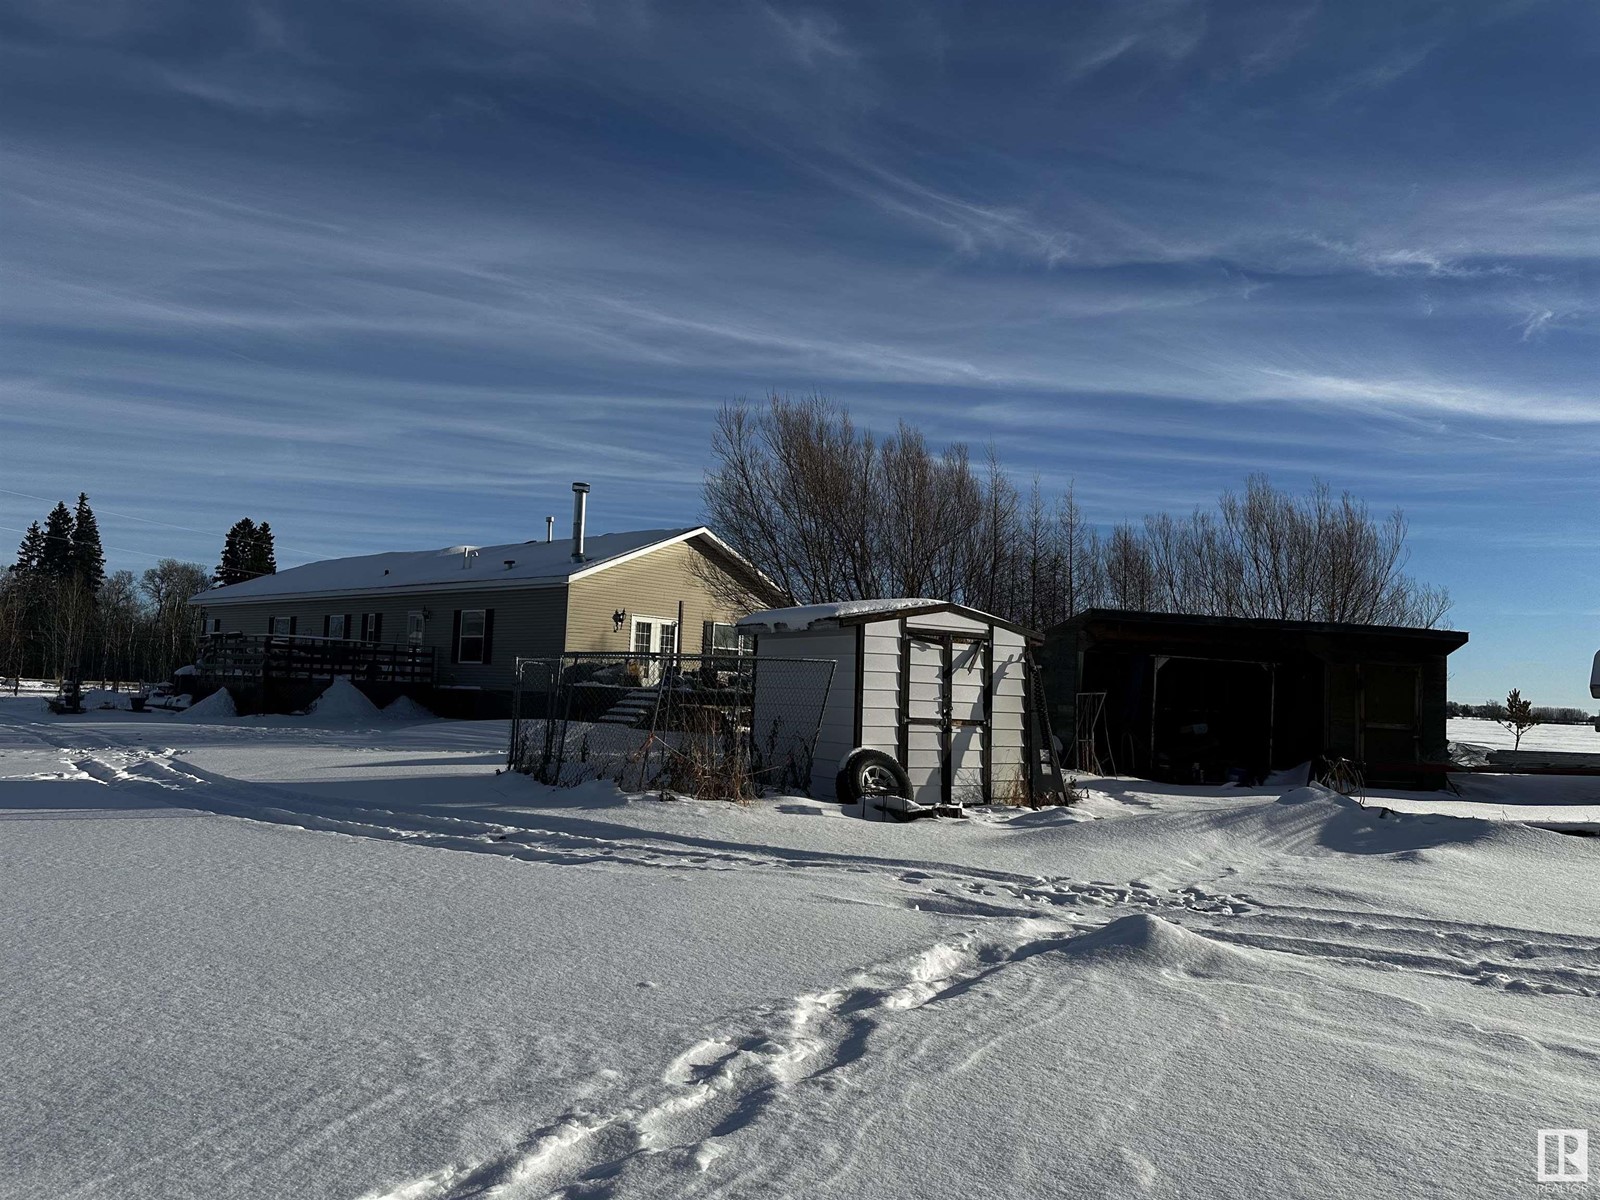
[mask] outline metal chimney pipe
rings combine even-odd
[[[555,520],[554,516],[547,516],[547,529],[546,544],[553,543],[553,531]]]
[[[573,544],[572,561],[580,563],[585,560],[584,550],[587,496],[590,491],[590,484],[583,482],[574,482],[571,487],[574,494],[573,519]]]

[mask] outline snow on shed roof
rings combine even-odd
[[[949,602],[927,598],[882,598],[878,599],[832,602],[767,610],[750,614],[737,622],[738,627],[753,632],[797,632],[807,630],[822,622],[892,613],[905,609],[945,608]]]
[[[208,606],[256,600],[402,589],[471,588],[519,583],[525,586],[554,586],[658,547],[698,535],[715,538],[704,526],[674,529],[648,530],[592,535],[586,539],[584,562],[575,564],[571,557],[572,542],[566,539],[486,546],[393,552],[317,561],[224,587],[209,589],[191,598],[191,603]]]

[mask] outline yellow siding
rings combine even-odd
[[[678,543],[570,583],[567,622],[567,649],[571,651],[604,651],[625,652],[630,650],[631,618],[637,616],[675,622],[680,599],[685,607],[681,650],[691,654],[701,652],[703,621],[730,622],[746,614],[719,601],[696,571],[696,564],[710,565],[705,555],[686,543]],[[629,614],[620,631],[613,630],[613,613],[620,608]]]

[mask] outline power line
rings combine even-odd
[[[160,555],[118,546],[108,546],[102,543],[102,549],[110,549],[119,552],[154,558],[159,560],[171,557],[166,555]],[[71,538],[64,535],[46,533],[40,528],[40,536],[71,542]],[[7,526],[0,525],[0,530],[26,535],[31,531]]]
[[[93,509],[97,518],[102,514],[136,521],[165,528],[188,532],[211,538],[218,536],[214,530],[203,530],[148,518],[116,510],[102,509]],[[46,504],[53,503],[49,498],[0,487],[0,494],[9,495],[38,501]],[[315,553],[305,549],[282,544],[282,549],[298,554],[306,554],[315,557]],[[126,551],[132,553],[147,553],[135,551]]]

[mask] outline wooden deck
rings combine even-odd
[[[202,639],[197,666],[201,681],[216,686],[260,685],[284,681],[315,681],[346,677],[356,682],[429,686],[434,682],[435,650],[402,643],[381,643],[356,640],[284,635],[253,635],[228,633],[211,635]]]

